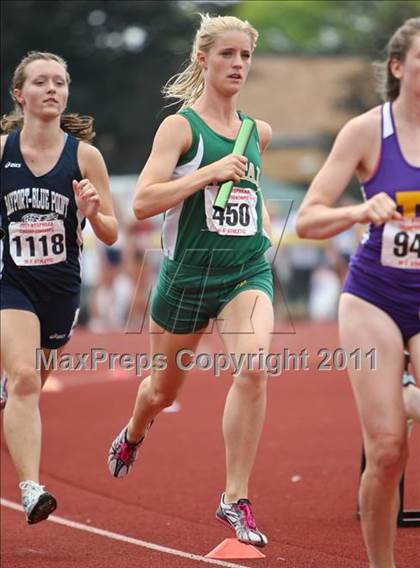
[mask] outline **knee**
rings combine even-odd
[[[234,378],[235,387],[242,390],[257,397],[262,395],[266,393],[267,377],[267,372],[263,370],[257,369],[247,369],[242,371],[238,376]]]
[[[400,476],[403,470],[408,457],[408,445],[405,437],[392,436],[383,437],[374,443],[367,457],[368,462],[368,466],[378,476],[387,480]]]
[[[163,409],[172,405],[175,400],[178,393],[177,391],[167,391],[158,387],[152,387],[149,393],[149,403],[154,407],[159,409]]]
[[[21,397],[39,396],[41,389],[41,382],[39,373],[33,368],[29,366],[21,366],[16,369],[10,377],[8,386],[9,396],[23,398]]]

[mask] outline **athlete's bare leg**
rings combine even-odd
[[[180,369],[176,362],[177,353],[183,349],[190,349],[194,351],[202,336],[200,333],[182,334],[174,334],[164,330],[156,323],[152,319],[150,325],[151,356],[160,353],[165,355],[166,367],[162,369],[155,368],[148,377],[143,380],[139,387],[132,416],[129,421],[127,439],[133,443],[141,439],[149,424],[165,407],[169,407],[174,401],[179,393],[186,379],[187,372]]]
[[[409,340],[408,345],[413,372],[417,385],[409,385],[403,389],[404,400],[407,416],[413,419],[417,422],[420,422],[420,387],[419,389],[420,381],[420,333],[414,336]]]
[[[375,306],[350,294],[344,293],[341,298],[339,310],[340,335],[343,348],[349,353],[358,347],[364,353],[375,347],[377,364],[376,369],[372,368],[370,359],[362,357],[362,370],[349,367],[349,373],[355,399],[361,422],[364,446],[366,455],[366,468],[362,476],[359,497],[362,529],[371,568],[395,568],[394,554],[393,550],[396,533],[396,519],[398,507],[398,487],[408,454],[406,419],[401,384],[404,348],[400,331],[392,319],[384,312]]]
[[[4,412],[4,432],[7,445],[20,480],[32,480],[39,483],[39,470],[41,443],[41,421],[39,409],[39,399],[41,388],[41,381],[40,372],[36,368],[36,350],[39,346],[40,340],[40,327],[38,318],[30,311],[6,309],[1,311],[1,345],[2,361],[8,380],[8,400]]]
[[[254,369],[246,364],[238,376],[233,378],[233,382],[226,400],[223,422],[223,430],[226,453],[226,487],[225,502],[234,502],[241,498],[247,498],[249,479],[254,462],[265,416],[266,404],[267,372],[263,369],[259,369],[257,362]],[[246,290],[238,295],[226,305],[219,315],[218,328],[227,353],[235,353],[237,357],[248,354],[268,353],[273,329],[273,309],[271,301],[264,292],[257,290]]]

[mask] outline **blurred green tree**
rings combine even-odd
[[[295,53],[318,55],[323,54],[349,54],[379,57],[391,34],[407,19],[420,15],[420,0],[285,0],[279,1],[259,0],[250,0],[236,3],[233,10],[238,17],[247,19],[260,31],[259,51],[275,52],[284,54]]]
[[[103,153],[112,173],[132,173],[140,170],[149,152],[153,135],[160,121],[176,108],[164,108],[160,90],[168,78],[178,71],[180,66],[188,57],[195,28],[198,22],[197,11],[219,14],[231,13],[250,20],[260,32],[259,52],[318,54],[355,54],[378,57],[390,35],[406,18],[420,14],[420,0],[339,0],[228,1],[158,0],[91,0],[87,1],[73,0],[3,0],[1,14],[1,114],[8,112],[13,107],[8,92],[14,67],[28,50],[56,51],[68,61],[72,82],[68,110],[95,116],[96,143]]]

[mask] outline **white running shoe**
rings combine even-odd
[[[35,482],[30,480],[27,480],[20,483],[19,487],[21,490],[22,504],[27,520],[28,524],[34,524],[46,519],[56,509],[57,505],[55,497],[44,489],[44,487]]]

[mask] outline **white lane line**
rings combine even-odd
[[[49,521],[72,528],[95,534],[100,536],[149,549],[160,552],[206,563],[212,565],[221,566],[227,568],[251,568],[246,566],[234,563],[227,562],[220,560],[212,559],[171,548],[155,544],[116,533],[76,522],[51,514],[48,518]],[[0,502],[2,506],[22,512],[22,505],[1,497]]]

